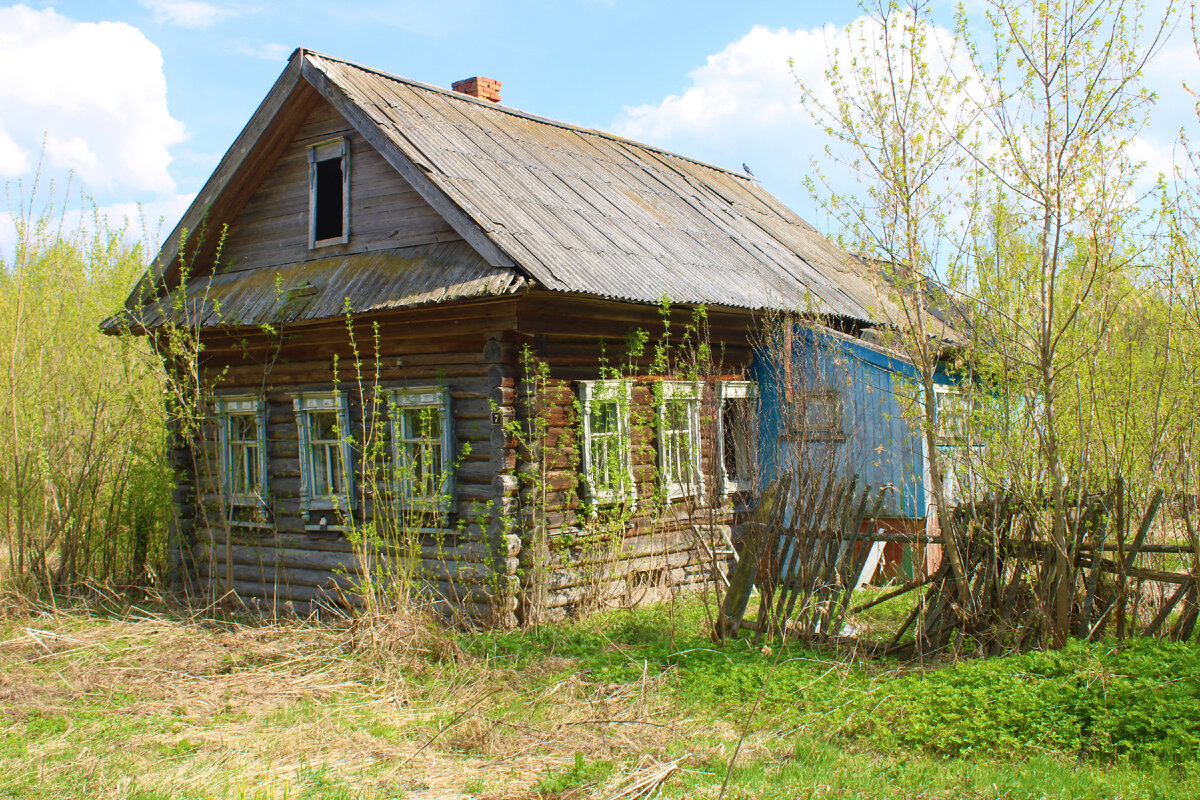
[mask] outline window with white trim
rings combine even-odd
[[[583,428],[581,447],[582,468],[587,499],[594,503],[612,502],[632,498],[634,493],[629,430],[629,413],[632,395],[630,381],[584,381],[579,383],[580,400],[582,408]]]
[[[975,496],[972,463],[975,457],[979,457],[981,448],[978,441],[971,441],[971,419],[974,409],[973,399],[959,386],[937,385],[934,390],[937,403],[936,413],[935,440],[943,473],[943,494],[948,503],[956,505]]]
[[[392,427],[393,457],[397,495],[401,510],[447,513],[451,508],[453,495],[453,433],[449,389],[444,387],[408,388],[389,390],[387,394]]]
[[[723,494],[750,491],[755,460],[756,426],[754,403],[757,396],[754,384],[747,381],[724,381],[718,384],[719,401],[718,431],[717,440],[720,451],[720,473]]]
[[[701,467],[700,407],[701,385],[693,382],[662,381],[658,412],[659,469],[663,487],[668,498],[700,495],[703,491],[703,479]]]
[[[973,410],[972,400],[958,386],[935,386],[936,408],[936,440],[938,444],[946,445],[963,444],[967,443],[971,415]]]
[[[349,410],[346,394],[340,392],[302,393],[293,397],[298,430],[301,482],[301,512],[306,515],[313,510],[336,510],[344,512],[354,508],[355,501],[350,434]]]
[[[219,444],[219,463],[223,490],[228,504],[232,507],[266,508],[267,502],[266,403],[259,397],[250,395],[234,396],[224,395],[212,399],[216,415]]]
[[[309,173],[309,249],[348,242],[349,232],[350,163],[349,154],[349,141],[345,138],[338,138],[308,147]]]

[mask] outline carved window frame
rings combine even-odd
[[[661,485],[668,499],[703,496],[705,484],[702,468],[702,433],[700,423],[700,408],[704,389],[700,383],[688,381],[662,381],[660,385],[661,394],[658,399],[658,462]],[[686,449],[682,454],[678,445],[682,439]],[[677,464],[686,464],[682,471],[677,468]],[[682,414],[672,417],[681,410]]]
[[[450,392],[447,386],[427,386],[398,388],[386,390],[391,427],[392,453],[397,501],[401,510],[448,514],[453,507],[455,446]],[[416,458],[423,460],[435,452],[436,469],[442,474],[436,479],[437,486],[434,492],[416,492],[413,477],[412,456],[405,452],[411,446],[418,452]],[[440,433],[434,440],[423,436],[415,429],[412,413],[437,415]]]
[[[629,417],[632,400],[632,382],[625,380],[579,381],[578,387],[582,421],[581,454],[581,468],[586,499],[594,505],[632,500],[635,496],[635,486],[632,462]],[[613,409],[612,416],[605,415],[602,426],[598,424],[603,408]],[[608,479],[602,483],[601,470],[605,472]]]
[[[268,465],[266,403],[262,397],[255,395],[219,395],[212,399],[218,434],[218,464],[221,480],[221,488],[230,508],[246,507],[257,509],[267,509]],[[239,424],[247,420],[253,420],[256,433],[251,439],[242,434]],[[258,472],[255,480],[237,480],[236,475],[247,475],[251,467]],[[236,467],[240,461],[240,472]]]
[[[356,507],[355,477],[353,468],[348,397],[342,391],[307,392],[293,396],[298,433],[301,486],[300,491],[300,510],[305,519],[315,510],[335,510],[346,514]],[[335,414],[334,438],[315,439],[317,428],[313,425],[316,415]],[[332,484],[329,456],[333,451],[338,455],[342,491],[318,492],[322,484]],[[323,467],[326,472],[323,481],[316,471]],[[324,458],[318,458],[316,450],[319,446],[324,452]]]

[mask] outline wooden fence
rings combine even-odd
[[[877,653],[907,657],[970,646],[984,655],[1036,647],[1048,642],[1057,560],[1048,534],[1049,516],[1045,503],[995,495],[957,509],[951,522],[970,592],[965,600],[959,596],[947,559],[931,574],[913,574],[899,584],[873,590],[856,606],[855,597],[872,576],[878,543],[899,542],[918,549],[947,543],[940,536],[883,532],[873,521],[885,498],[852,478],[783,475],[763,492],[747,527],[716,632],[724,638],[749,628],[755,640],[793,638],[807,642],[848,644]],[[1164,504],[1161,491],[1150,498],[1138,516],[1130,516],[1131,496],[1120,480],[1109,492],[1075,492],[1068,513],[1069,583],[1074,597],[1070,633],[1078,638],[1145,636],[1187,640],[1194,635],[1200,611],[1196,577],[1200,572],[1200,549],[1191,533],[1173,536],[1171,524],[1160,525],[1156,542],[1150,531]],[[902,604],[906,595],[912,606],[881,638],[864,638],[854,620],[883,603]],[[759,600],[753,619],[746,619],[754,594]]]

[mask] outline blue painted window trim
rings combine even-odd
[[[212,398],[216,418],[219,444],[219,466],[221,478],[221,487],[228,504],[233,507],[249,507],[263,509],[267,508],[268,468],[266,403],[261,397],[254,395],[223,395]],[[232,484],[233,474],[233,439],[232,422],[234,417],[251,417],[255,420],[257,432],[257,459],[258,481],[253,493],[235,492]]]
[[[429,386],[425,387],[410,387],[386,390],[391,425],[392,455],[395,472],[397,502],[400,510],[448,514],[453,506],[455,483],[454,460],[456,456],[450,392],[447,386]],[[401,447],[416,440],[416,436],[406,423],[403,412],[412,409],[427,409],[429,413],[438,415],[441,433],[439,442],[442,473],[437,492],[433,497],[415,494],[411,478],[402,471]]]
[[[300,491],[300,510],[306,521],[310,512],[316,510],[333,510],[348,512],[356,508],[356,496],[351,444],[348,399],[344,392],[307,392],[293,396],[293,401],[298,431],[301,486]],[[344,491],[342,497],[332,493],[318,496],[313,492],[316,482],[314,474],[315,465],[311,445],[311,415],[330,411],[337,413],[341,466]]]

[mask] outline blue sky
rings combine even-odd
[[[28,0],[22,5],[0,5],[0,181],[9,184],[10,206],[29,183],[46,139],[43,174],[61,181],[66,172],[117,220],[141,203],[152,221],[161,215],[169,231],[277,76],[294,46],[304,46],[443,87],[460,78],[483,74],[503,81],[503,103],[549,117],[616,132],[736,170],[745,162],[768,189],[820,227],[826,223],[802,184],[826,142],[808,120],[787,60],[809,81],[818,81],[838,32],[858,15],[853,4],[777,2],[650,2],[646,0],[509,0],[460,0],[338,3],[211,0]],[[1150,70],[1146,81],[1165,98],[1141,144],[1153,169],[1169,162],[1171,147],[1181,124],[1195,125],[1194,102],[1180,86],[1199,63],[1185,34],[1178,34]],[[0,214],[0,258],[10,251],[12,239]]]

